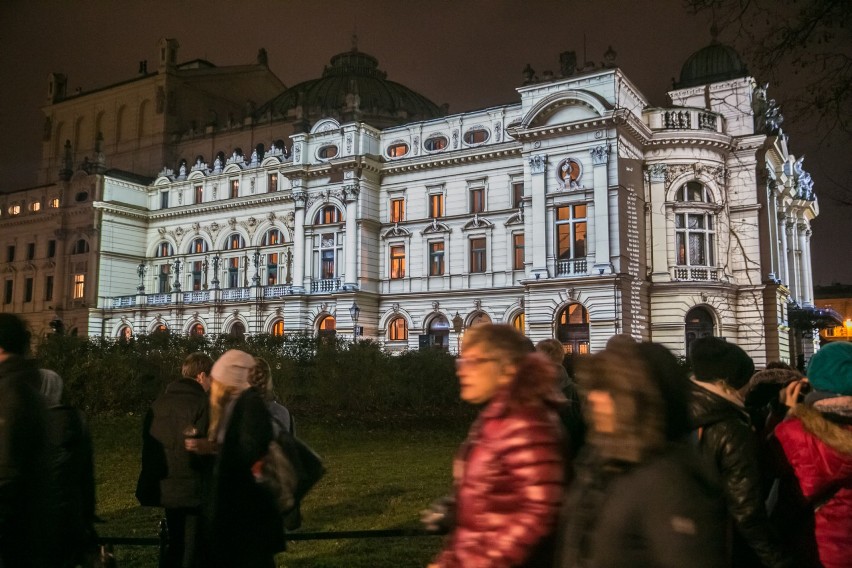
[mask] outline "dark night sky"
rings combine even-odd
[[[540,76],[547,69],[558,73],[558,53],[570,49],[598,64],[610,44],[618,54],[616,62],[654,105],[665,105],[665,94],[688,56],[710,42],[709,16],[688,16],[681,0],[514,0],[372,0],[186,1],[174,0],[80,1],[6,0],[0,8],[0,191],[33,187],[41,148],[40,139],[49,72],[66,73],[69,92],[99,88],[134,77],[140,60],[148,59],[150,69],[156,69],[158,38],[171,37],[180,41],[179,61],[203,58],[221,66],[254,62],[259,47],[267,48],[271,68],[287,86],[319,76],[332,55],[351,49],[353,31],[357,31],[359,50],[377,57],[389,79],[413,88],[439,104],[449,103],[451,113],[519,101],[514,89],[522,83],[521,71],[528,62]],[[839,207],[825,195],[851,183],[849,161],[836,140],[831,146],[788,119],[785,130],[790,136],[790,151],[797,156],[806,154],[805,167],[813,175],[822,213],[814,225],[813,258],[816,285],[839,281],[852,283],[852,230],[844,229],[843,216],[848,217],[852,209]],[[785,93],[770,86],[769,94],[783,103]],[[721,41],[733,41],[722,32]]]

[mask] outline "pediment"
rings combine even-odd
[[[613,109],[611,104],[598,94],[582,90],[567,90],[554,93],[538,101],[522,119],[520,126],[524,128],[531,128],[549,125],[580,121],[600,118]]]

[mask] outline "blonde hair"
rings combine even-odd
[[[254,367],[249,371],[248,382],[253,387],[263,396],[263,398],[268,400],[272,398],[272,375],[271,368],[267,361],[259,357],[254,357]]]
[[[211,385],[210,394],[210,422],[208,430],[208,439],[213,442],[217,441],[218,436],[218,432],[225,409],[230,401],[240,393],[239,389],[235,387],[225,385],[218,381],[214,380]]]

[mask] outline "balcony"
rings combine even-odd
[[[150,306],[151,305],[166,305],[171,303],[172,299],[171,294],[167,293],[162,293],[160,294],[151,294],[146,296],[146,304]]]
[[[264,287],[263,292],[263,297],[266,299],[275,298],[279,298],[292,293],[292,286],[288,285],[272,285]]]
[[[241,301],[251,299],[251,288],[243,287],[245,288],[228,288],[221,290],[221,297],[223,301]]]
[[[670,109],[652,109],[645,115],[649,127],[653,130],[700,130],[712,132],[721,132],[721,120],[718,114],[700,109],[680,108]]]
[[[679,281],[719,281],[719,271],[717,268],[705,267],[691,267],[680,266],[672,268],[672,280]]]
[[[587,261],[584,257],[583,259],[577,259],[557,260],[556,269],[556,276],[560,277],[584,275],[588,274],[587,269]]]
[[[118,308],[122,308],[131,307],[135,306],[136,300],[136,295],[126,296],[115,297],[111,299],[111,306],[113,309]]]
[[[328,279],[311,280],[311,293],[317,293],[334,292],[341,289],[341,278],[332,278]]]
[[[183,293],[183,303],[195,303],[210,302],[210,291],[208,290],[206,291],[195,291],[187,292]]]

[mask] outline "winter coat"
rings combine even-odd
[[[563,492],[563,457],[561,426],[555,412],[543,403],[514,408],[508,407],[506,392],[497,394],[481,412],[471,429],[454,462],[454,477],[456,500],[456,525],[436,563],[443,568],[494,568],[549,565],[540,563],[552,553],[552,540]]]
[[[589,567],[602,568],[629,567],[663,568],[721,568],[725,566],[725,508],[717,478],[710,468],[696,454],[692,447],[681,444],[670,444],[665,451],[638,464],[611,461],[597,464],[591,448],[584,450],[579,464],[575,464],[577,476],[572,483],[563,508],[564,527],[559,537],[557,568]]]
[[[193,379],[182,378],[167,385],[164,393],[155,400],[147,414],[143,426],[142,471],[139,484],[141,493],[148,492],[143,505],[157,505],[167,508],[192,508],[202,505],[205,468],[210,461],[185,449],[185,441],[188,428],[195,427],[195,437],[205,437],[208,429],[209,404],[207,394],[199,383]]]
[[[50,522],[47,497],[49,480],[47,462],[46,429],[47,422],[45,404],[38,390],[40,379],[36,367],[21,357],[11,356],[0,364],[0,564],[8,568],[42,566],[44,553],[43,538],[45,528]]]
[[[765,507],[764,497],[766,492],[763,483],[764,478],[759,460],[759,450],[755,434],[751,427],[749,417],[744,408],[712,391],[703,383],[695,382],[690,403],[690,415],[703,453],[716,467],[720,477],[729,515],[736,530],[731,545],[733,566],[751,566],[758,560],[767,568],[792,567],[792,560],[771,526]]]
[[[261,395],[252,387],[241,393],[234,405],[218,455],[214,476],[212,511],[212,529],[213,557],[216,566],[226,567],[241,566],[250,567],[270,565],[275,553],[286,549],[283,523],[271,493],[256,481],[251,469],[266,453],[273,436],[271,416]]]
[[[790,417],[776,427],[775,435],[782,447],[787,460],[795,473],[801,492],[813,511],[814,531],[820,561],[827,568],[852,568],[852,396],[819,401],[813,405],[798,405],[792,411]]]

